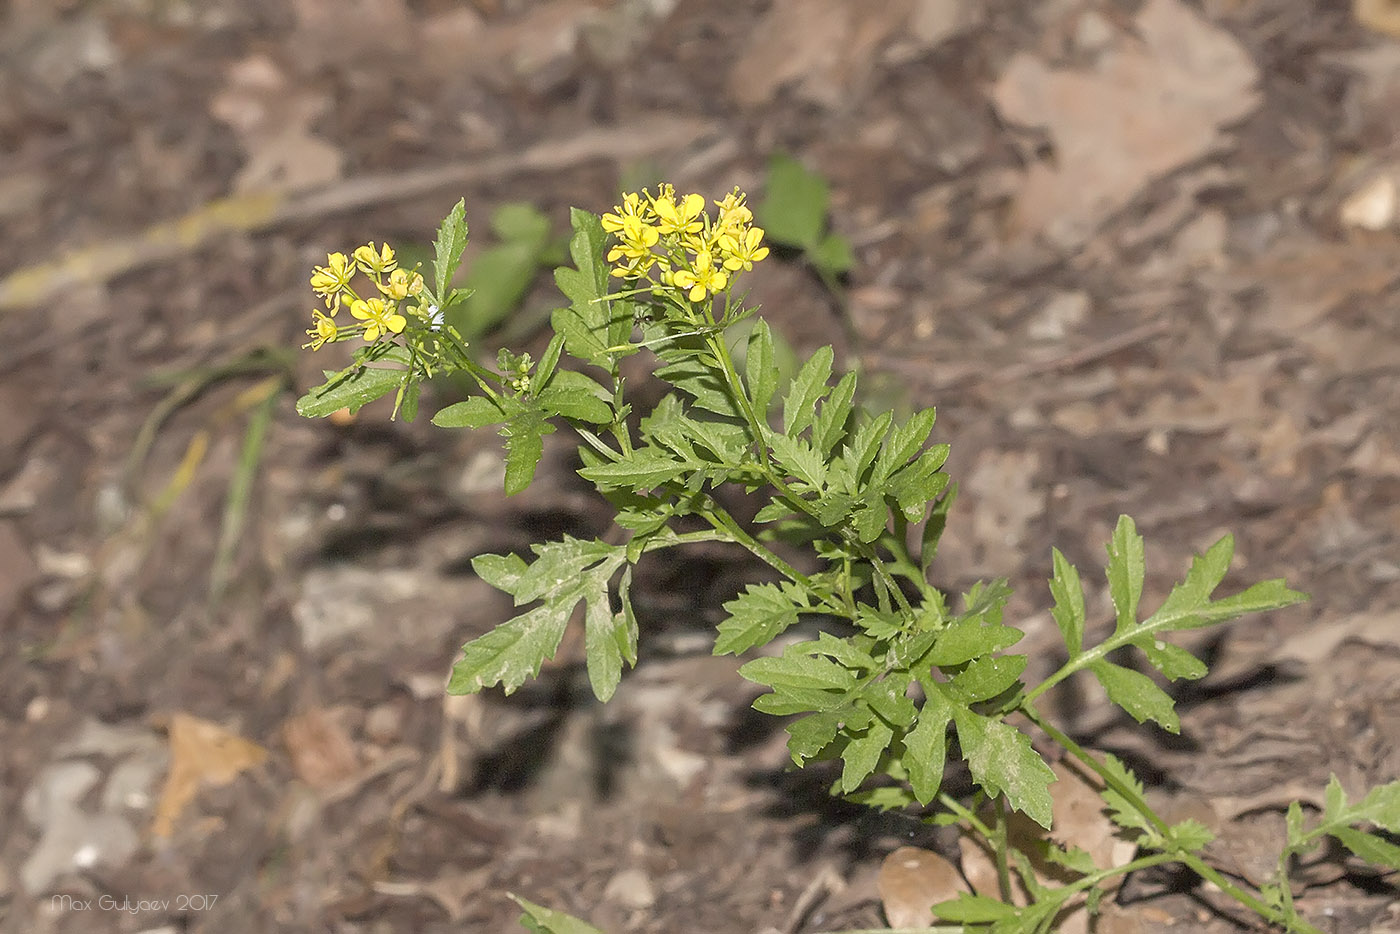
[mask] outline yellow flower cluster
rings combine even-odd
[[[358,334],[371,343],[386,335],[403,333],[408,320],[400,311],[400,304],[411,298],[419,299],[419,305],[411,311],[424,320],[431,320],[433,309],[425,303],[423,278],[417,271],[399,268],[392,246],[386,243],[378,248],[371,242],[355,249],[350,257],[338,252],[328,254],[326,266],[316,266],[310,278],[311,289],[324,300],[326,311],[312,310],[312,327],[305,332],[313,339],[303,346],[315,350],[327,343],[348,339]],[[371,278],[378,294],[363,299],[350,283],[358,271]],[[334,321],[342,305],[347,305],[355,322],[342,327]]]
[[[737,188],[716,204],[718,216],[707,215],[703,195],[691,193],[678,197],[671,185],[662,185],[654,197],[647,192],[623,194],[623,202],[601,218],[603,228],[617,239],[607,257],[615,277],[633,280],[646,279],[658,285],[684,291],[691,302],[698,302],[727,288],[733,275],[749,270],[769,254],[769,248],[762,245],[763,229],[752,225],[753,215],[745,203],[746,195]]]

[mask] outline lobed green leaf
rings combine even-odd
[[[1135,524],[1130,517],[1123,515],[1119,519],[1108,548],[1109,559],[1107,571],[1111,597],[1117,613],[1117,632],[1122,633],[1137,624],[1137,611],[1142,591],[1145,572],[1145,561],[1143,539],[1136,531]]]
[[[1057,777],[1034,750],[1027,736],[1004,722],[979,715],[963,707],[951,705],[952,717],[957,729],[962,752],[974,780],[991,794],[1002,793],[1012,807],[1021,811],[1048,830],[1052,821],[1052,801],[1048,789]]]
[[[1173,735],[1180,732],[1180,723],[1174,708],[1174,701],[1147,676],[1134,670],[1100,660],[1093,663],[1090,668],[1112,701],[1128,713],[1140,724],[1152,719]]]
[[[434,297],[439,305],[445,307],[448,289],[459,265],[468,240],[468,227],[465,217],[465,199],[460,199],[440,224],[434,247]]]
[[[783,406],[784,434],[793,437],[812,424],[815,414],[816,404],[828,393],[827,381],[831,374],[835,351],[828,345],[819,349],[808,359],[790,384]]]

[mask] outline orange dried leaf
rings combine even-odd
[[[171,764],[156,812],[152,830],[155,837],[170,838],[176,820],[202,785],[222,786],[230,783],[242,772],[261,764],[267,758],[267,750],[229,731],[218,724],[180,713],[172,718],[169,729]]]

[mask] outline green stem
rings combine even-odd
[[[1277,910],[1230,881],[1193,852],[1170,844],[1170,827],[1135,790],[1121,782],[1115,774],[1104,767],[1084,749],[1064,733],[1056,728],[1030,703],[1029,696],[1022,701],[1019,709],[1057,743],[1103,780],[1107,786],[1124,799],[1128,804],[1151,824],[1161,842],[1161,852],[1171,860],[1185,865],[1203,879],[1215,885],[1224,893],[1269,922],[1278,922],[1284,920]],[[1318,929],[1296,920],[1304,934],[1322,934]]]

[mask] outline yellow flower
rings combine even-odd
[[[746,229],[737,229],[722,236],[719,241],[720,252],[725,256],[723,266],[732,271],[751,270],[754,264],[766,258],[770,251],[768,247],[760,245],[764,232],[762,228],[750,227]]]
[[[715,267],[711,252],[701,252],[696,257],[690,268],[675,271],[673,278],[674,285],[683,289],[689,289],[688,297],[691,302],[698,302],[704,299],[707,292],[719,292],[727,286],[728,276],[723,267]]]
[[[314,292],[323,296],[333,317],[338,310],[340,302],[340,292],[345,289],[355,273],[355,267],[343,253],[337,252],[328,254],[328,262],[326,266],[315,267],[309,282]]]
[[[382,274],[393,270],[397,265],[392,247],[388,243],[383,244],[382,250],[376,252],[375,243],[371,242],[354,250],[355,260],[361,269],[368,274]]]
[[[684,196],[678,204],[668,191],[663,191],[662,195],[652,200],[652,208],[658,220],[660,232],[664,234],[696,234],[704,227],[701,218],[706,204],[702,195],[693,193]]]
[[[750,223],[753,218],[752,212],[745,204],[746,195],[737,188],[723,199],[713,203],[719,208],[719,218],[717,226],[726,230],[731,228],[742,227]]]
[[[650,220],[650,206],[647,202],[643,202],[640,195],[636,193],[624,193],[622,204],[614,206],[614,213],[606,213],[602,215],[601,222],[604,230],[614,233],[620,232],[631,219],[644,223]]]
[[[326,343],[335,341],[338,333],[338,327],[331,318],[319,310],[312,310],[313,327],[305,332],[314,339],[302,346],[316,351]]]
[[[407,322],[405,316],[396,312],[396,305],[387,305],[381,298],[371,298],[367,300],[357,300],[350,306],[351,316],[366,322],[364,337],[367,342],[373,342],[383,334],[403,332]]]
[[[658,242],[660,235],[656,228],[643,224],[639,218],[632,216],[624,218],[624,222],[616,233],[619,242],[612,247],[607,257],[608,263],[616,265],[625,260],[622,264],[629,270],[639,270],[635,275],[640,275],[655,259],[650,249]],[[613,275],[630,276],[632,272],[615,273]]]
[[[424,286],[424,282],[422,276],[416,272],[411,272],[401,268],[393,270],[386,282],[376,284],[380,291],[391,299],[399,302],[409,296],[416,296],[420,294]]]

